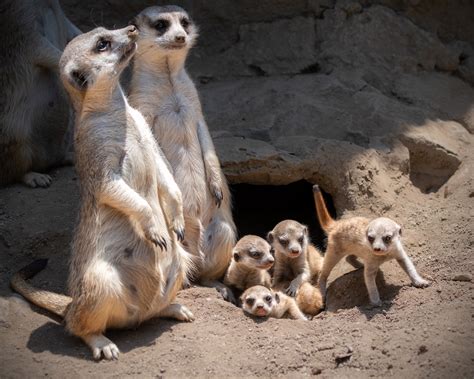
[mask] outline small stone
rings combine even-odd
[[[311,371],[311,374],[314,375],[318,375],[322,373],[322,370],[319,368],[313,367]]]
[[[428,351],[427,347],[425,345],[421,345],[419,348],[418,353],[418,355],[425,353]]]
[[[466,273],[464,274],[459,274],[454,276],[452,280],[454,281],[471,282],[472,280],[472,275]]]

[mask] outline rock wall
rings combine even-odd
[[[221,0],[175,1],[187,9],[200,27],[200,41],[190,56],[188,67],[199,88],[206,117],[227,176],[232,183],[285,184],[302,179],[318,183],[333,195],[337,208],[348,209],[366,205],[378,213],[389,209],[403,196],[441,191],[470,152],[474,127],[474,2],[466,1],[382,0],[378,1],[286,0]],[[98,25],[121,27],[143,8],[157,2],[112,0],[106,2],[65,0],[62,4],[68,16],[84,31]]]

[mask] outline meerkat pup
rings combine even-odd
[[[72,154],[70,150],[72,139],[73,115],[59,77],[59,62],[62,52],[68,41],[81,33],[64,14],[57,0],[4,0],[1,4],[2,21],[0,25],[0,32],[2,39],[0,46],[0,55],[2,59],[0,66],[0,81],[2,88],[2,95],[0,101],[0,186],[19,181],[31,187],[49,187],[52,178],[44,172],[54,166],[72,163]]]
[[[254,235],[246,235],[238,241],[233,250],[233,254],[231,262],[224,277],[224,284],[235,291],[241,292],[255,285],[261,285],[271,288],[271,278],[268,270],[273,266],[274,260],[271,246],[264,239]],[[229,301],[235,303],[236,299],[231,292],[227,296],[223,294],[224,298]]]
[[[275,292],[264,286],[259,285],[248,288],[241,296],[242,307],[245,312],[258,317],[265,317],[282,318],[286,315],[291,319],[307,320],[306,316],[299,309],[294,299],[280,292]]]
[[[410,278],[415,287],[427,287],[430,283],[418,274],[414,265],[403,248],[401,237],[401,227],[390,219],[382,217],[371,220],[361,217],[355,217],[336,221],[329,214],[318,185],[313,185],[313,191],[318,219],[322,228],[328,236],[327,248],[321,273],[319,279],[319,286],[324,299],[326,293],[327,279],[334,266],[346,255],[349,263],[358,268],[362,266],[355,257],[361,258],[364,263],[364,278],[371,304],[377,306],[382,305],[376,283],[376,275],[380,266],[388,260],[395,259]]]
[[[142,113],[149,123],[157,140],[172,168],[176,182],[182,191],[186,232],[184,247],[193,254],[197,267],[197,273],[193,280],[202,284],[222,289],[222,284],[216,281],[222,278],[229,264],[236,239],[235,225],[232,218],[230,193],[203,116],[197,91],[184,66],[189,49],[194,45],[197,37],[197,28],[189,16],[182,8],[175,6],[153,6],[142,11],[131,23],[139,28],[138,50],[133,63],[133,73],[130,88],[130,103]]]
[[[315,315],[322,309],[323,304],[321,295],[318,289],[313,286],[316,282],[318,276],[321,270],[323,258],[317,248],[309,242],[308,230],[306,226],[299,223],[293,220],[284,220],[276,225],[272,231],[268,233],[267,238],[275,252],[275,261],[273,277],[272,288],[285,291],[290,296],[296,297],[296,301],[301,310],[308,314]]]
[[[272,286],[278,290],[283,289],[289,296],[295,296],[302,283],[307,282],[313,282],[321,270],[323,258],[315,246],[309,242],[308,230],[307,227],[294,220],[284,220],[276,225],[273,230],[268,233],[267,238],[275,253],[275,262]]]
[[[12,287],[34,303],[64,317],[67,330],[79,337],[91,348],[94,358],[116,359],[120,353],[117,346],[103,335],[105,329],[133,326],[154,316],[174,318],[185,321],[193,320],[193,314],[184,306],[171,303],[186,277],[190,260],[189,255],[179,244],[176,235],[183,239],[184,227],[181,193],[162,157],[148,125],[139,112],[129,106],[119,84],[119,76],[135,52],[138,32],[134,25],[120,30],[95,29],[72,40],[65,49],[60,62],[62,80],[76,110],[75,141],[76,165],[81,187],[81,206],[73,243],[69,280],[70,297],[37,290],[24,281],[42,267],[31,268],[13,278]]]

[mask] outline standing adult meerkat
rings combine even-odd
[[[371,304],[377,306],[382,305],[376,283],[376,275],[381,265],[388,260],[395,259],[410,278],[415,287],[427,287],[430,283],[418,274],[415,267],[405,251],[401,241],[401,227],[391,219],[382,217],[371,220],[361,217],[355,217],[336,221],[329,214],[318,185],[313,185],[313,191],[318,219],[322,228],[328,236],[327,248],[321,273],[319,279],[319,286],[324,298],[326,293],[327,279],[334,266],[346,255],[349,263],[358,268],[362,266],[355,257],[361,258],[364,262],[364,278]]]
[[[289,318],[303,320],[307,320],[306,316],[301,311],[298,307],[294,299],[280,292],[275,292],[264,286],[259,285],[248,288],[242,295],[241,298],[242,307],[245,312],[258,317],[267,317],[282,318],[285,316],[289,316]]]
[[[275,252],[275,261],[273,277],[272,288],[285,291],[289,295],[295,297],[298,305],[304,312],[313,315],[317,314],[322,308],[323,304],[321,295],[318,289],[313,287],[321,270],[323,259],[317,248],[309,242],[308,228],[296,221],[292,220],[284,220],[277,224],[272,231],[268,233],[267,238]]]
[[[183,194],[184,213],[186,230],[184,245],[194,256],[197,267],[197,273],[193,280],[209,286],[222,287],[217,280],[222,278],[229,264],[236,239],[235,225],[232,218],[230,193],[211,139],[202,111],[197,91],[184,66],[189,49],[194,45],[197,37],[197,29],[187,13],[182,8],[175,6],[155,6],[144,9],[131,23],[139,28],[138,50],[134,59],[133,72],[130,89],[130,103],[143,114],[153,129],[154,134],[171,166],[175,179]]]
[[[57,0],[3,0],[0,6],[1,19],[0,30],[2,41],[0,45],[0,54],[2,58],[0,65],[0,83],[2,83],[2,94],[0,101],[0,186],[19,181],[31,187],[48,187],[52,178],[44,172],[53,166],[72,162],[70,149],[73,120],[72,113],[59,78],[59,60],[63,50],[69,40],[81,33],[65,16]]]
[[[133,326],[152,317],[170,317],[185,321],[193,320],[193,314],[184,306],[171,303],[186,277],[190,261],[189,254],[179,245],[176,235],[182,239],[184,231],[181,193],[161,155],[147,123],[138,111],[129,106],[119,84],[119,76],[135,52],[138,32],[134,26],[118,30],[97,29],[77,37],[67,46],[61,59],[61,77],[77,112],[75,135],[76,167],[80,181],[81,206],[73,243],[69,282],[70,297],[43,291],[31,287],[25,280],[39,269],[34,267],[21,272],[12,279],[12,287],[34,303],[64,317],[67,330],[79,337],[91,348],[94,358],[117,359],[119,352],[118,347],[102,334],[106,329]]]
[[[231,262],[224,277],[224,284],[230,288],[235,292],[241,292],[235,297],[233,293],[223,294],[224,298],[234,303],[239,295],[248,288],[257,285],[261,285],[271,288],[271,278],[268,270],[273,266],[274,260],[271,246],[263,238],[253,235],[246,235],[239,240],[233,249]]]

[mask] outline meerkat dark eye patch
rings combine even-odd
[[[389,244],[391,242],[392,238],[392,236],[388,235],[386,236],[385,237],[384,235],[383,240],[385,244]]]
[[[283,246],[287,246],[289,242],[287,239],[279,239],[280,244]]]
[[[69,81],[71,85],[80,90],[84,90],[88,87],[90,79],[88,73],[85,71],[78,70],[74,70],[70,73],[69,77]]]
[[[184,29],[185,29],[190,25],[190,21],[187,18],[183,17],[180,21],[181,24]]]
[[[154,28],[158,31],[159,35],[163,35],[168,29],[170,25],[170,23],[168,20],[164,19],[158,19],[153,25]]]
[[[367,236],[368,241],[371,243],[373,243],[375,239],[373,236]]]
[[[269,304],[271,303],[273,299],[271,295],[267,295],[265,298],[265,301]]]
[[[245,301],[247,305],[252,306],[253,306],[254,302],[255,304],[255,299],[251,298],[247,298]]]
[[[96,51],[99,52],[104,52],[111,49],[111,41],[108,39],[102,38],[98,40],[96,46]]]
[[[262,253],[258,251],[249,251],[249,255],[253,258],[257,259],[262,257]]]
[[[298,238],[298,242],[302,245],[304,241],[304,236],[302,236]]]

